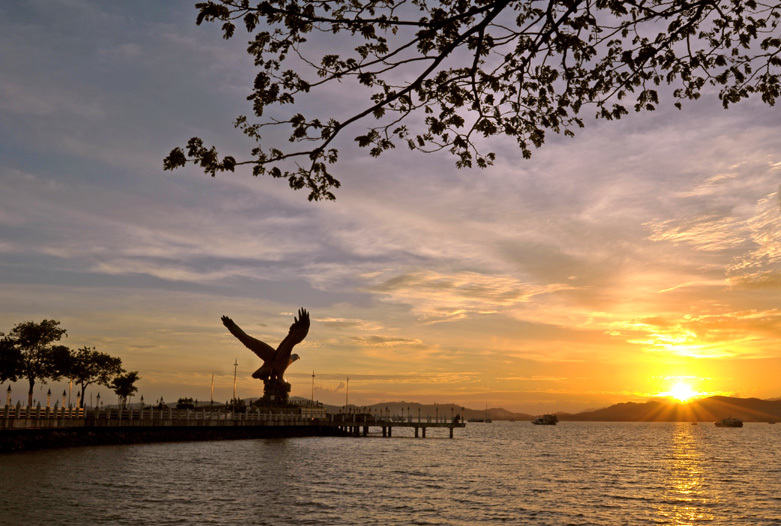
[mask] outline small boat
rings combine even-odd
[[[730,427],[739,428],[743,427],[743,421],[736,418],[729,417],[722,420],[714,423],[718,427]]]
[[[474,417],[467,420],[468,422],[487,423],[492,423],[492,419],[489,417],[489,413],[486,405],[485,413],[483,418]]]
[[[693,421],[692,420],[691,425],[699,425],[697,421]]]
[[[556,425],[558,422],[558,417],[554,414],[546,414],[536,418],[532,420],[532,424],[537,425]]]

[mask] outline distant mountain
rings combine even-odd
[[[749,422],[781,421],[781,400],[765,400],[754,398],[742,398],[719,396],[714,396],[685,403],[663,400],[653,400],[642,403],[631,402],[621,403],[602,409],[574,414],[558,413],[559,420],[565,421],[691,421],[714,422],[731,416]]]

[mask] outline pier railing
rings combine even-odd
[[[370,427],[381,428],[382,436],[392,436],[393,428],[413,428],[415,436],[419,436],[419,430],[425,438],[427,428],[448,428],[452,438],[453,428],[466,426],[458,419],[449,419],[444,416],[430,417],[415,417],[408,415],[404,418],[398,416],[345,413],[327,415],[321,410],[317,412],[302,410],[296,412],[284,411],[263,411],[259,408],[239,412],[228,409],[212,410],[205,408],[188,409],[158,408],[90,408],[24,407],[17,405],[0,407],[0,429],[19,429],[135,427],[181,427],[185,426],[202,427],[268,427],[283,426],[290,427],[315,426],[340,429],[346,434],[367,436]]]
[[[142,409],[132,408],[121,409],[113,408],[97,408],[87,409],[79,408],[25,407],[19,405],[0,407],[0,429],[35,429],[39,428],[129,426],[214,426],[259,425],[263,426],[286,425],[312,425],[313,422],[323,420],[325,414],[315,415],[307,410],[297,413],[252,411],[240,412],[228,410],[209,411],[201,409],[146,408]]]
[[[84,408],[64,407],[39,407],[7,406],[0,408],[0,429],[31,428],[84,427],[85,413]]]
[[[202,426],[210,427],[221,426],[295,426],[312,425],[317,419],[302,413],[274,412],[264,412],[259,409],[253,411],[239,412],[228,410],[208,411],[204,409],[198,409],[147,408],[143,409],[98,409],[88,412],[85,417],[89,426]]]

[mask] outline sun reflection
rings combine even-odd
[[[700,437],[697,428],[685,423],[680,423],[675,426],[673,433],[671,455],[668,461],[668,477],[663,502],[659,508],[658,513],[675,524],[686,525],[702,521],[712,521],[715,517],[708,511],[709,497],[706,491],[707,485],[704,479],[705,474],[702,463],[702,453],[699,446]]]

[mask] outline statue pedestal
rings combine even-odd
[[[262,404],[267,405],[286,406],[288,402],[291,385],[283,380],[279,379],[266,379],[264,382],[264,394],[261,400]]]

